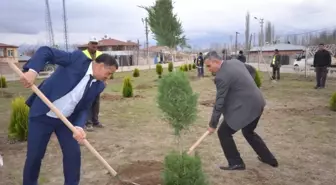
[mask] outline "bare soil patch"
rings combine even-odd
[[[196,81],[201,79],[197,76],[191,76],[188,78],[192,81]]]
[[[14,97],[14,93],[8,92],[4,90],[0,90],[0,96],[6,98],[13,98]]]
[[[118,101],[127,99],[131,99],[144,98],[144,96],[140,95],[136,95],[132,97],[128,98],[125,98],[120,95],[116,95],[105,93],[104,92],[101,96],[101,97],[103,100],[114,101]]]
[[[126,165],[121,166],[118,170],[119,172],[120,179],[125,180],[124,182],[119,182],[121,181],[114,180],[116,185],[133,185],[130,183],[125,181],[129,181],[137,183],[141,185],[158,185],[162,184],[161,173],[163,169],[163,165],[161,162],[155,161],[136,161]]]
[[[150,89],[156,86],[149,84],[140,84],[136,86],[135,89]]]

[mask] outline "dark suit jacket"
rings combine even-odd
[[[242,62],[245,63],[246,63],[246,57],[243,55],[238,55],[237,59]]]
[[[47,61],[48,62],[59,65],[53,74],[42,82],[38,87],[51,102],[53,102],[70,92],[80,81],[85,75],[92,60],[86,57],[82,51],[78,50],[71,53],[52,48],[45,46],[39,48],[29,61],[23,66],[23,70],[27,72],[30,68],[39,73],[44,67]],[[73,114],[70,116],[73,121],[73,125],[83,127],[87,119],[88,110],[89,110],[95,98],[104,90],[105,86],[104,82],[96,80],[98,81],[93,82],[91,86],[76,107]],[[29,117],[34,117],[46,114],[50,111],[49,107],[34,93],[27,99],[26,103],[30,108]]]
[[[256,85],[247,68],[244,63],[240,62],[236,59],[224,61],[220,69],[216,74],[215,81],[217,93],[216,96],[216,101],[209,126],[213,128],[217,127],[220,116],[223,114],[226,122],[233,130],[238,130],[245,127],[258,117],[260,116],[266,104],[266,103],[260,90]]]
[[[251,75],[254,80],[257,72],[256,69],[252,66],[248,64],[245,63],[245,65],[247,69]]]
[[[331,64],[332,59],[331,57],[331,53],[329,51],[322,49],[324,50],[320,50],[315,53],[314,56],[313,66],[316,67],[329,67]]]

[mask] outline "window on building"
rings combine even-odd
[[[10,57],[14,57],[14,51],[12,50],[7,50],[7,56]]]
[[[4,57],[4,49],[2,48],[0,48],[0,57]]]

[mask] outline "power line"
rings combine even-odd
[[[302,35],[306,34],[317,33],[329,30],[336,29],[336,26],[332,26],[334,27],[325,28],[317,30],[315,30],[304,32],[299,33],[283,34],[277,36],[281,36],[279,37],[289,36]]]

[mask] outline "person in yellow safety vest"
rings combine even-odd
[[[281,64],[280,59],[281,57],[279,53],[278,49],[275,49],[272,61],[271,62],[270,68],[271,67],[272,67],[272,71],[273,73],[272,78],[273,80],[277,79],[275,80],[280,80],[280,70]]]
[[[89,113],[88,119],[86,125],[85,124],[85,129],[89,131],[92,131],[94,126],[95,127],[102,128],[103,126],[99,121],[98,117],[99,117],[100,100],[100,96],[97,96],[95,100],[92,105],[91,111]],[[96,38],[94,37],[93,37],[89,40],[88,45],[88,46],[86,50],[83,50],[83,52],[86,56],[92,60],[94,60],[103,53],[99,51],[98,50],[98,42]]]

